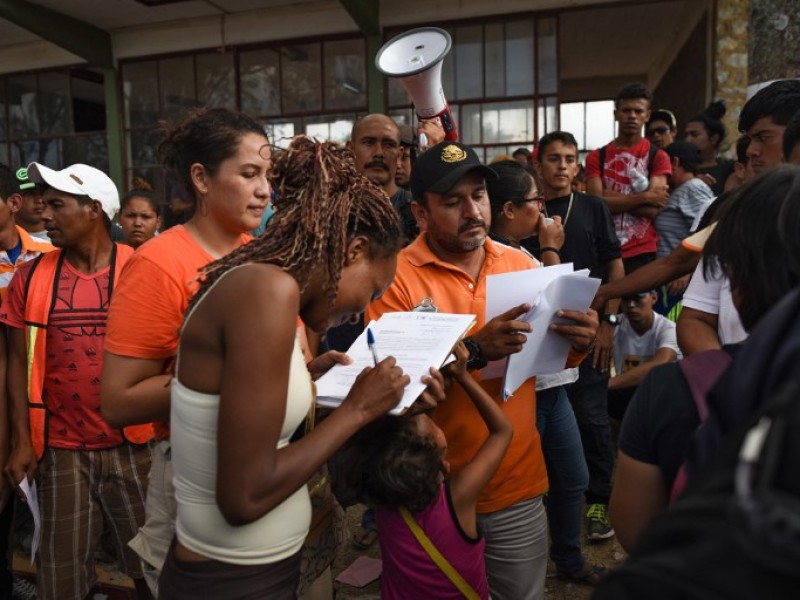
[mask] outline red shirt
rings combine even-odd
[[[100,382],[109,298],[109,267],[90,275],[79,273],[65,260],[61,271],[54,305],[50,313],[47,331],[45,372],[43,398],[48,414],[47,447],[75,450],[94,450],[114,447],[123,443],[124,439],[120,430],[114,429],[105,422],[100,412]],[[24,328],[25,290],[33,262],[29,262],[19,268],[9,286],[1,321],[10,327]]]
[[[631,148],[619,148],[613,141],[605,147],[605,163],[602,171],[602,188],[625,195],[633,195],[631,181],[635,170],[647,177],[649,159],[650,141],[644,138]],[[651,219],[626,212],[613,214],[616,232],[622,246],[622,258],[628,258],[644,253],[657,252],[657,234]],[[671,175],[671,164],[668,155],[662,150],[658,150],[654,157],[654,163],[649,176]],[[586,158],[586,179],[601,176],[601,170],[599,162],[599,150],[593,150]]]

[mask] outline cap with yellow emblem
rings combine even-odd
[[[497,179],[497,174],[489,167],[482,163],[473,149],[461,143],[449,141],[444,141],[432,147],[420,155],[413,165],[410,181],[410,188],[414,198],[421,198],[425,192],[430,192],[443,194],[451,190],[464,175],[473,171],[480,173],[487,179],[492,180]]]

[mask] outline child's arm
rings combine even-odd
[[[469,396],[489,429],[489,436],[469,464],[450,480],[450,493],[459,523],[466,534],[472,536],[476,535],[476,517],[475,508],[478,496],[486,484],[494,474],[501,462],[513,435],[512,425],[499,406],[467,371],[466,364],[468,352],[462,343],[456,349],[457,362],[449,366],[449,374],[459,383]]]

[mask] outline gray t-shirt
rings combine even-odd
[[[710,187],[698,178],[693,178],[681,185],[672,192],[666,205],[656,217],[654,221],[655,227],[658,234],[657,253],[659,258],[667,255],[679,245],[681,241],[690,234],[692,225],[714,199],[714,195]]]

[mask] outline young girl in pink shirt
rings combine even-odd
[[[512,426],[499,407],[466,370],[468,352],[462,343],[456,349],[457,361],[444,369],[467,392],[488,428],[488,437],[471,462],[448,480],[447,442],[441,429],[425,413],[408,418],[387,418],[371,433],[363,473],[364,490],[368,499],[376,506],[378,533],[383,562],[381,597],[385,600],[428,597],[440,599],[473,598],[487,599],[489,595],[483,554],[484,541],[477,532],[476,503],[479,493],[497,469],[512,438]]]

